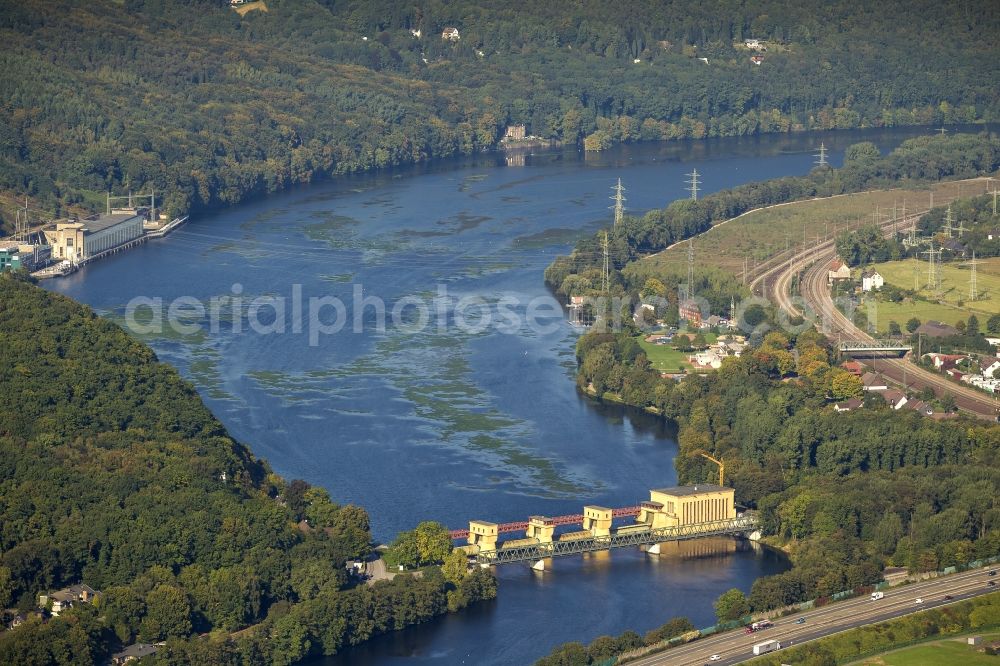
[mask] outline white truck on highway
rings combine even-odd
[[[769,640],[753,645],[753,655],[761,655],[780,649],[782,644],[776,640]]]
[[[875,591],[877,592],[872,592],[871,596],[871,600],[879,600],[883,598],[885,594],[881,591]]]

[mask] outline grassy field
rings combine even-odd
[[[951,305],[921,301],[915,301],[911,303],[896,303],[882,301],[875,303],[874,309],[869,308],[868,301],[861,307],[866,308],[870,323],[874,323],[879,332],[888,332],[890,321],[896,321],[903,329],[910,318],[915,317],[922,322],[930,320],[940,321],[947,324],[954,325],[959,321],[966,321],[971,312],[965,309]],[[985,326],[985,320],[980,316],[981,324]]]
[[[691,364],[687,362],[688,353],[680,352],[670,345],[659,345],[645,341],[643,336],[638,336],[637,340],[645,353],[651,364],[657,371],[664,372],[676,373],[692,368]]]
[[[671,345],[659,345],[645,341],[645,335],[640,335],[635,338],[647,356],[653,368],[661,372],[677,373],[691,370],[693,366],[686,360],[693,352],[681,352]],[[703,332],[702,334],[708,344],[713,344],[719,336],[709,332]],[[687,332],[680,332],[679,336],[687,335]]]
[[[931,188],[916,190],[899,189],[861,193],[823,199],[798,202],[753,212],[718,225],[694,240],[695,265],[714,266],[736,277],[742,274],[745,257],[752,269],[755,261],[762,261],[785,249],[789,245],[801,247],[805,237],[809,245],[818,237],[822,238],[872,220],[877,206],[880,213],[891,215],[894,204],[900,214],[904,201],[907,211],[927,208],[932,190],[936,206],[960,195],[969,196],[985,192],[985,181],[976,181],[971,184],[955,182],[938,183]],[[687,243],[682,244],[636,262],[634,270],[643,271],[686,272]]]
[[[960,303],[963,310],[989,314],[1000,313],[1000,257],[981,260],[982,264],[977,267],[977,300],[970,301],[970,267],[952,263],[945,263],[940,266],[942,287],[942,300],[946,303],[956,306]],[[907,260],[875,264],[874,268],[882,275],[886,282],[904,289],[919,287],[918,293],[925,298],[932,299],[932,293],[926,289],[928,264],[911,258]]]
[[[921,645],[886,653],[855,662],[858,666],[952,666],[960,664],[970,666],[984,666],[995,665],[1000,659],[976,651],[966,644],[964,636],[962,638],[943,641]]]

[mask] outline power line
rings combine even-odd
[[[617,184],[614,188],[615,194],[610,198],[615,201],[614,207],[611,207],[614,212],[614,226],[617,227],[622,221],[624,213],[624,207],[623,205],[626,199],[623,195],[624,189],[620,178],[618,178]]]
[[[609,291],[610,273],[609,251],[608,242],[608,235],[607,231],[604,231],[603,244],[603,262],[602,285],[602,290],[606,295]]]
[[[946,213],[945,223],[943,229],[947,234],[949,238],[951,238],[954,230],[953,223],[952,209],[950,203],[947,208]]]
[[[693,277],[694,265],[694,257],[693,238],[691,238],[688,243],[687,258],[687,269],[688,273],[687,280],[687,298],[691,299],[694,294],[693,286],[694,287]]]
[[[941,254],[941,249],[935,250],[932,239],[930,249],[921,253],[927,254],[929,263],[928,268],[928,276],[927,289],[933,292],[934,296],[940,299],[941,293],[941,280],[939,263]]]
[[[826,156],[826,152],[825,143],[821,142],[819,153],[815,154],[816,159],[815,164],[820,167],[824,166],[828,166],[828,161]]]
[[[977,266],[983,262],[976,260],[975,251],[973,250],[972,255],[972,259],[964,264],[970,266],[971,271],[970,276],[970,284],[969,301],[976,301],[978,296],[977,281]]]
[[[691,192],[690,198],[695,201],[698,199],[699,183],[700,185],[698,170],[694,169],[692,173],[686,174],[691,178],[686,181],[690,187],[686,188]]]

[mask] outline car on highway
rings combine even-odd
[[[709,657],[709,661],[717,661],[721,660],[721,656],[718,654],[714,654]]]
[[[923,602],[922,598],[916,598],[915,601],[916,604],[922,604]]]
[[[994,587],[996,586],[996,582],[994,581],[988,581],[987,584],[988,587]]]
[[[992,577],[997,575],[997,571],[995,570],[990,570],[988,573],[988,575]]]
[[[953,596],[949,594],[944,596],[944,600],[951,600],[954,598]]]
[[[800,618],[796,620],[795,624],[804,624],[806,621],[806,619],[804,618]]]

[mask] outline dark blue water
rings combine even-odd
[[[575,331],[558,313],[544,308],[531,326],[524,319],[532,302],[548,296],[542,282],[543,268],[577,238],[609,222],[611,186],[621,177],[630,211],[641,212],[685,195],[685,174],[697,167],[705,193],[751,181],[807,172],[821,140],[836,165],[850,143],[872,139],[885,151],[923,129],[766,137],[622,147],[594,156],[571,150],[541,151],[510,167],[499,154],[316,184],[196,219],[168,238],[94,264],[49,286],[121,320],[130,301],[138,296],[170,302],[185,296],[207,305],[213,297],[238,295],[241,332],[226,315],[214,330],[208,315],[183,318],[196,332],[184,335],[170,329],[141,335],[161,357],[194,381],[206,402],[231,432],[284,476],[325,486],[336,501],[366,506],[377,538],[384,541],[426,519],[461,528],[474,517],[499,522],[578,512],[585,503],[624,507],[648,498],[648,489],[674,484],[675,441],[666,425],[650,416],[595,404],[577,394],[573,380]],[[554,570],[540,575],[518,566],[501,569],[498,601],[376,641],[329,663],[388,664],[405,657],[433,664],[530,662],[558,643],[631,629],[645,631],[681,613],[703,626],[712,622],[712,600],[731,587],[747,590],[755,578],[787,567],[777,556],[725,541],[657,559],[634,551],[556,561]],[[293,317],[291,301],[299,289],[305,313],[310,298],[335,297],[344,302],[345,329],[310,340],[308,315]],[[423,302],[432,323],[421,330],[389,326],[380,331],[373,307],[364,308],[354,333],[354,289],[392,305],[409,296],[401,317],[412,325]],[[242,318],[256,297],[285,298],[285,333],[255,333]],[[455,326],[455,301],[477,296],[496,324],[481,332]],[[268,305],[257,320],[270,325],[273,309]],[[333,307],[322,310],[319,321],[333,322]],[[502,309],[519,321],[500,320]],[[452,300],[433,302],[444,290]]]

